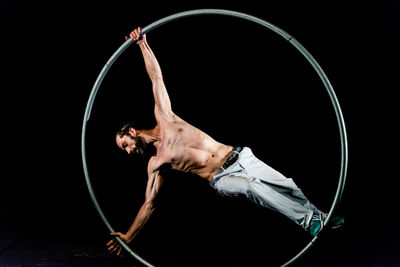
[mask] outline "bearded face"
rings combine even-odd
[[[141,137],[134,136],[130,135],[125,135],[121,137],[117,135],[116,140],[117,146],[121,149],[125,151],[129,154],[133,154],[140,155],[144,156],[145,152],[145,145]]]

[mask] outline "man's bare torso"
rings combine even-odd
[[[196,174],[205,179],[210,180],[217,170],[221,167],[232,151],[233,147],[225,145],[216,141],[205,133],[186,122],[174,114],[170,117],[156,113],[157,123],[155,130],[160,139],[154,143],[158,153],[149,161],[149,167],[154,170],[159,168],[164,165],[167,165],[173,169],[184,172],[190,172]]]

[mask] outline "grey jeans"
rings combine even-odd
[[[210,185],[223,195],[232,196],[242,194],[252,201],[259,205],[273,209],[283,214],[305,229],[308,229],[313,213],[318,210],[304,195],[291,178],[287,178],[283,175],[255,157],[250,148],[245,147],[239,152],[234,152],[231,157],[226,161],[232,160],[232,156],[236,156],[238,160],[234,161],[227,168],[221,167],[210,181]]]

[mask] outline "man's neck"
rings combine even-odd
[[[137,136],[138,136],[144,139],[145,142],[149,144],[149,143],[153,143],[159,140],[160,140],[159,136],[158,136],[154,130],[154,129],[150,130],[137,130]]]

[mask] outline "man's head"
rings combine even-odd
[[[125,123],[117,133],[116,136],[116,143],[119,148],[125,151],[129,154],[135,154],[144,155],[145,145],[142,138],[139,136],[137,136],[137,132],[135,128],[134,127],[133,123]]]

